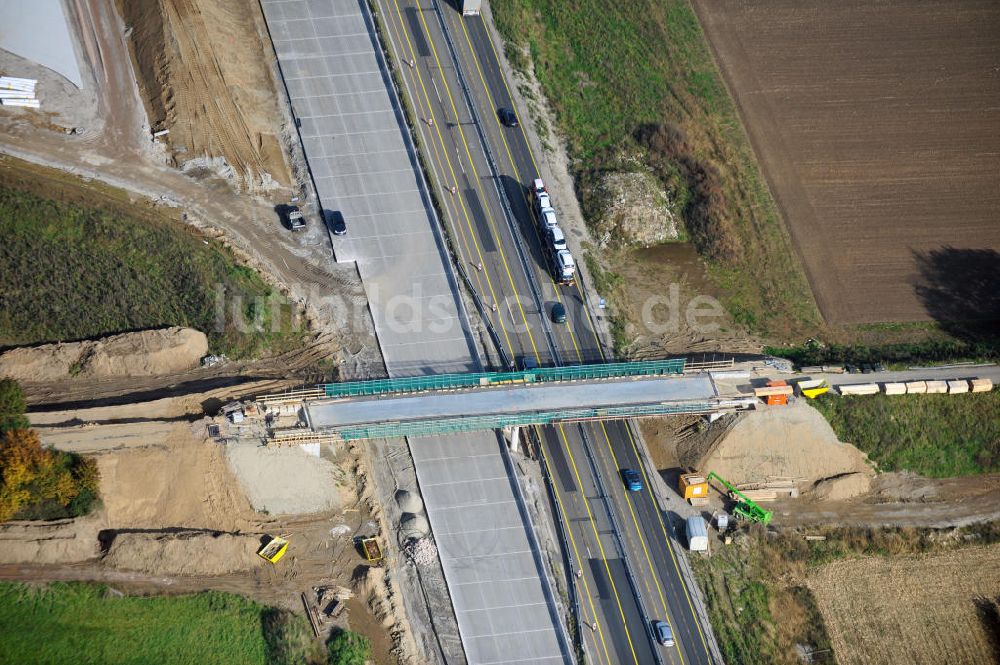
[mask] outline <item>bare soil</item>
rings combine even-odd
[[[673,243],[615,253],[604,262],[624,279],[616,298],[627,321],[626,333],[631,342],[628,355],[638,358],[661,358],[666,355],[701,353],[723,351],[729,354],[762,352],[763,344],[737,326],[720,303],[721,294],[717,286],[710,280],[704,262],[691,244]]]
[[[220,170],[239,186],[253,190],[271,190],[278,184],[288,188],[292,181],[281,144],[281,136],[288,131],[280,111],[270,44],[263,42],[258,7],[238,0],[160,0],[149,2],[120,2],[116,3],[129,29],[129,49],[152,130],[169,130],[163,139],[169,145],[173,163],[188,169]]]
[[[1000,545],[971,547],[937,555],[848,559],[828,564],[809,575],[808,586],[815,595],[838,662],[844,665],[870,665],[906,662],[918,665],[937,663],[989,663],[996,659],[996,626],[988,620],[996,615],[997,591],[1000,587]]]
[[[839,2],[781,0],[762,5],[734,0],[694,0],[695,7],[804,264],[817,301],[828,324],[845,324],[889,321],[981,319],[1000,315],[989,308],[990,299],[974,296],[978,284],[996,275],[1000,230],[995,214],[1000,205],[1000,44],[1000,5],[989,0],[910,2],[906,0]]]
[[[0,375],[27,382],[61,381],[75,376],[84,379],[112,377],[152,376],[186,371],[199,366],[201,358],[208,354],[207,336],[202,332],[187,328],[173,327],[162,329],[120,334],[98,339],[79,342],[50,344],[13,349],[0,353]]]

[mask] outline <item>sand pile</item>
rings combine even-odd
[[[73,520],[10,522],[0,526],[0,563],[31,563],[42,564],[79,562],[98,557],[100,553],[98,533],[102,527],[103,521],[100,515],[93,515]]]
[[[72,377],[87,378],[152,376],[186,371],[198,366],[202,357],[208,353],[208,341],[204,333],[189,328],[172,327],[163,329],[121,334],[99,339],[79,342],[50,344],[34,347],[13,349],[0,354],[0,376],[11,377],[23,382],[39,382],[60,381]]]
[[[797,481],[802,490],[816,489],[818,496],[831,499],[844,499],[867,492],[875,474],[863,453],[851,445],[839,442],[832,428],[819,412],[804,403],[753,411],[739,421],[711,453],[697,467],[704,472],[713,471],[734,484],[761,482],[778,478],[791,478]]]
[[[103,561],[107,565],[114,568],[164,575],[217,575],[252,569],[260,565],[262,560],[255,554],[261,545],[260,536],[223,534],[215,535],[202,532],[184,532],[175,534],[121,533],[116,535]]]

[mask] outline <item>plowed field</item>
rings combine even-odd
[[[996,634],[997,594],[1000,588],[999,545],[972,547],[932,556],[873,557],[838,561],[824,566],[809,576],[808,585],[815,595],[838,662],[844,665],[892,665],[898,663],[917,665],[947,663],[977,664],[994,662],[997,652]]]
[[[692,0],[798,249],[823,316],[832,324],[933,319],[944,321],[1000,318],[997,298],[988,296],[1000,281],[1000,28],[1000,4],[992,0],[841,0],[773,0],[763,3],[740,0]]]

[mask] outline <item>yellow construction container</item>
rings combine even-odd
[[[280,536],[275,536],[260,549],[257,553],[260,557],[273,564],[277,563],[286,553],[288,546],[288,540]]]
[[[802,381],[797,384],[803,396],[813,400],[820,395],[827,393],[830,388],[829,384],[824,380],[820,379],[818,380],[812,380]]]
[[[690,473],[690,474],[681,474],[678,489],[680,495],[686,500],[694,500],[703,499],[708,497],[708,484],[706,478],[700,474]]]

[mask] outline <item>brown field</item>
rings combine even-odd
[[[824,566],[809,576],[808,585],[815,596],[838,662],[842,665],[874,665],[904,663],[915,665],[949,663],[956,665],[995,662],[1000,647],[997,620],[997,604],[1000,593],[1000,544],[987,547],[972,547],[934,556],[875,557],[838,561]]]
[[[935,319],[944,321],[1000,318],[995,290],[1000,279],[1000,6],[995,0],[842,0],[772,0],[762,3],[739,0],[692,0],[734,98],[769,183],[802,258],[818,304],[828,323],[839,324]]]

